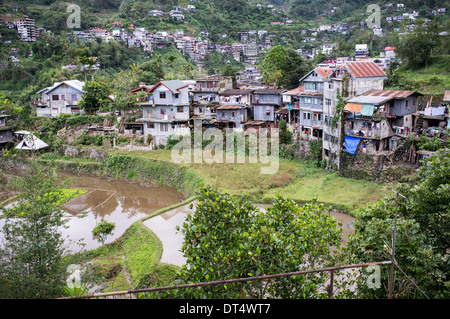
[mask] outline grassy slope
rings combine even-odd
[[[272,175],[264,175],[260,173],[261,166],[268,166],[260,163],[250,164],[230,164],[226,163],[200,164],[182,164],[192,169],[198,175],[213,186],[221,189],[225,189],[234,194],[247,193],[253,201],[262,202],[269,200],[278,194],[290,198],[301,201],[312,200],[316,195],[318,201],[339,205],[343,205],[350,210],[357,207],[383,198],[389,185],[369,182],[341,177],[336,173],[324,171],[320,169],[311,168],[305,163],[284,159],[280,159],[279,167],[277,173]],[[165,161],[171,161],[171,150],[158,150],[145,152],[123,151],[114,150],[114,152]]]
[[[450,78],[449,74],[450,68],[450,55],[446,55],[442,56],[438,56],[432,57],[430,64],[428,66],[418,70],[407,70],[399,71],[399,82],[404,85],[398,87],[385,88],[388,89],[413,89],[425,94],[431,94],[442,95],[445,89],[450,87]]]

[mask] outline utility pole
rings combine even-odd
[[[392,240],[392,245],[390,257],[392,263],[391,264],[390,274],[389,279],[389,286],[388,297],[389,299],[393,299],[394,279],[394,273],[395,253],[395,249],[397,226],[397,218],[398,204],[399,196],[400,196],[406,199],[406,197],[401,194],[397,191],[392,191],[396,193],[396,205],[394,219],[394,226]]]

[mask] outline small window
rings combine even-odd
[[[72,99],[73,101],[77,101],[78,99],[78,95],[76,94],[72,94]]]
[[[59,100],[59,95],[52,95],[52,100],[56,101]]]
[[[174,96],[175,99],[178,99],[180,95],[179,93],[175,93]]]
[[[165,132],[169,131],[168,130],[168,124],[166,123],[160,123],[160,131]]]
[[[147,128],[150,129],[154,129],[154,123],[147,123]]]
[[[166,92],[160,92],[159,96],[161,100],[162,99],[165,99],[166,97]]]
[[[183,113],[184,111],[184,110],[183,106],[178,106],[177,109],[177,113]]]

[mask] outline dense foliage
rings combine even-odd
[[[421,290],[430,298],[449,298],[449,252],[450,244],[448,240],[450,233],[450,149],[439,150],[436,156],[427,159],[419,171],[417,184],[399,184],[395,190],[405,197],[399,197],[397,215],[397,232],[395,250],[395,258],[399,265],[406,274],[415,281]],[[358,213],[355,224],[355,234],[351,236],[349,247],[357,262],[379,261],[387,260],[392,246],[392,239],[397,204],[395,193],[381,201],[363,208]],[[425,298],[424,294],[416,288],[404,274],[396,268],[395,273],[394,298]],[[388,277],[389,273],[388,268],[384,268],[381,274],[381,289],[370,289],[365,285],[366,275],[361,276],[358,288],[358,294],[366,298],[387,298]]]
[[[13,185],[18,191],[17,204],[11,208],[2,210],[6,218],[2,231],[4,238],[0,252],[0,286],[4,288],[0,291],[2,298],[49,298],[61,296],[64,283],[65,272],[63,258],[68,251],[61,232],[66,222],[63,218],[62,204],[68,199],[63,190],[64,184],[56,185],[56,176],[52,170],[38,168],[37,164],[33,162],[25,178],[16,179]]]
[[[305,60],[294,50],[285,46],[280,45],[271,48],[265,57],[261,64],[261,67],[264,79],[268,84],[278,88],[292,89],[299,86],[299,79],[303,77],[308,72],[311,70],[312,66],[311,62]]]
[[[263,212],[250,203],[246,196],[233,196],[208,186],[201,188],[198,205],[194,214],[188,216],[182,230],[185,237],[182,250],[187,260],[180,273],[180,282],[190,283],[275,274],[329,266],[336,263],[341,239],[341,231],[335,219],[329,216],[323,206],[316,203],[311,203],[299,206],[289,199],[277,197],[272,207]],[[304,276],[285,277],[277,279],[209,286],[180,292],[183,297],[200,298],[322,298],[327,294],[317,290],[327,282],[328,273],[318,273]]]

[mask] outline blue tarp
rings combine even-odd
[[[360,141],[360,138],[348,136],[346,136],[345,139],[345,146],[346,152],[353,154],[355,154]]]

